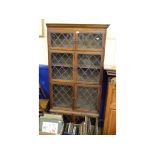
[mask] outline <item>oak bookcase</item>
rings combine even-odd
[[[102,25],[100,24],[47,24],[48,53],[49,78],[50,84],[50,111],[52,112],[73,115],[96,117],[100,116],[99,115],[102,86],[103,72],[103,65],[105,49],[106,31],[109,25],[107,24]]]

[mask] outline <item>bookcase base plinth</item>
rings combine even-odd
[[[69,115],[82,116],[87,116],[95,118],[99,117],[99,114],[96,112],[97,113],[93,112],[94,113],[88,112],[82,112],[70,110],[64,110],[54,109],[50,109],[50,112],[55,113],[64,114],[65,115]]]

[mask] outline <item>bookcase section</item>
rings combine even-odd
[[[101,90],[103,75],[103,61],[104,59],[106,30],[109,25],[103,24],[104,25],[94,24],[47,24],[48,53],[49,65],[48,63],[49,69],[50,91],[50,104],[51,106],[50,111],[52,112],[68,114],[75,115],[86,115],[94,117],[98,117],[100,112]]]

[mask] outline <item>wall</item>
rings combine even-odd
[[[104,68],[107,69],[115,69],[116,67],[116,62],[115,58],[116,52],[116,39],[115,34],[113,28],[114,30],[114,28],[113,24],[109,23],[98,23],[101,24],[110,24],[110,26],[107,30],[107,35],[106,44],[105,53]],[[44,29],[44,33],[45,35],[42,39],[41,37],[39,43],[40,43],[39,47],[40,45],[39,58],[39,63],[42,64],[48,64],[48,54],[47,50],[48,52],[47,43],[47,34],[46,23],[56,23],[52,20],[47,18],[47,20],[45,17]],[[42,31],[41,18],[40,21],[39,20],[38,24],[40,31],[38,35],[38,36],[42,34]],[[84,22],[77,22],[81,24]],[[92,24],[94,23],[95,24],[93,21]],[[66,23],[65,21],[64,23]],[[97,22],[96,24],[98,24]]]

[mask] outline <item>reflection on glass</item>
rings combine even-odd
[[[102,33],[79,33],[78,36],[78,48],[81,49],[101,49],[102,47]]]

